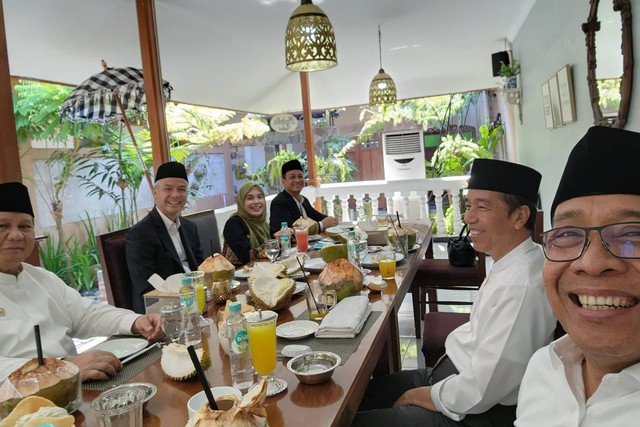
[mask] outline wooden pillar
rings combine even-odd
[[[170,160],[169,142],[165,114],[165,104],[162,86],[163,82],[160,64],[154,0],[136,0],[138,22],[141,52],[149,127],[151,137],[154,171],[163,163]]]
[[[22,181],[21,167],[16,129],[15,118],[13,110],[12,89],[10,76],[3,8],[2,0],[0,2],[0,136],[0,182]]]
[[[315,146],[313,134],[313,121],[310,100],[308,74],[307,72],[300,72],[301,87],[304,124],[305,146],[307,154],[308,184],[317,187],[320,185],[320,181],[317,176],[315,157]],[[315,209],[321,212],[322,209],[320,197],[316,197],[314,204]]]

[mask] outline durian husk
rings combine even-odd
[[[45,425],[50,425],[54,427],[72,427],[75,421],[74,417],[68,414],[65,410],[57,407],[54,403],[47,399],[37,396],[30,396],[21,400],[6,418],[0,422],[0,427],[14,427],[20,420],[22,427],[37,427]],[[29,420],[25,422],[22,417],[32,414]],[[55,415],[52,414],[53,408],[59,408]]]
[[[271,278],[283,277],[286,269],[284,265],[277,263],[272,263],[258,262],[253,265],[248,281],[249,284],[253,283],[256,279],[263,277],[273,277]]]
[[[203,261],[198,268],[199,271],[203,271],[205,273],[204,280],[205,285],[209,285],[214,281],[218,281],[224,279],[231,280],[235,273],[235,266],[222,255],[218,253],[215,253]]]
[[[268,426],[266,409],[262,406],[266,397],[267,385],[266,381],[263,379],[246,394],[241,399],[234,395],[224,396],[219,399],[233,400],[234,404],[232,408],[227,411],[215,410],[211,410],[207,401],[186,424],[186,427],[263,427]]]
[[[262,277],[249,284],[249,291],[252,303],[257,309],[266,310],[272,310],[276,311],[286,307],[288,305],[295,290],[295,282],[291,279],[286,278],[281,279],[266,277]]]
[[[185,345],[176,343],[172,343],[162,348],[161,367],[166,376],[177,381],[181,381],[190,379],[196,376],[196,370],[187,349]],[[208,369],[211,365],[211,360],[208,353],[204,349],[200,348],[195,350],[203,370]],[[173,372],[173,364],[192,369],[185,373],[181,376],[177,375]]]
[[[81,397],[81,376],[79,368],[72,363],[54,358],[45,358],[43,366],[38,364],[38,359],[34,358],[10,374],[0,389],[0,416],[7,416],[23,398],[34,395],[42,397],[53,402],[54,405],[71,410],[76,410]]]
[[[290,276],[295,274],[301,271],[300,264],[304,266],[307,261],[311,259],[310,256],[305,253],[295,253],[295,254],[277,263],[284,266],[285,268],[281,275]]]
[[[317,279],[329,289],[335,290],[338,301],[350,296],[358,295],[362,289],[364,277],[361,271],[348,260],[340,258],[328,263]]]

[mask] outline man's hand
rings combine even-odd
[[[434,403],[431,397],[431,386],[426,386],[424,387],[420,387],[408,390],[395,402],[393,406],[409,405],[418,406],[431,411],[439,412]]]
[[[134,334],[140,334],[148,340],[153,340],[164,337],[164,334],[161,328],[160,319],[160,314],[156,313],[151,314],[142,315],[137,318],[133,324],[130,331]]]
[[[115,375],[122,367],[120,360],[112,353],[100,350],[90,350],[74,357],[66,358],[66,360],[78,366],[80,370],[82,381],[93,380],[105,380]]]
[[[338,223],[338,219],[334,217],[326,217],[321,221],[322,225],[322,229],[325,230],[329,227],[336,226]]]

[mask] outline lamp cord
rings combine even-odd
[[[381,44],[381,32],[380,25],[378,25],[379,44],[379,55],[380,69],[383,69],[382,65],[382,61]]]

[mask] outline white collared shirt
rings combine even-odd
[[[191,272],[186,255],[179,233],[180,220],[178,215],[175,222],[172,221],[158,209],[157,211],[162,219],[164,224],[173,243],[177,253],[185,272]]]
[[[445,343],[446,353],[459,371],[458,375],[453,375],[434,385],[431,390],[431,396],[438,410],[454,420],[459,421],[467,414],[476,414],[485,412],[496,404],[516,405],[519,387],[528,362],[535,351],[552,341],[556,320],[547,301],[542,278],[543,253],[541,247],[528,238],[494,264],[480,289],[471,311],[470,321],[451,332]]]
[[[540,426],[556,427],[624,427],[638,425],[640,421],[640,363],[631,366],[618,373],[606,374],[594,394],[586,401],[582,371],[583,353],[567,334],[549,345],[536,352],[530,362],[522,382],[517,411],[516,427]]]

